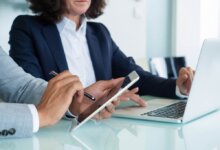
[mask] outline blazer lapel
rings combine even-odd
[[[104,74],[104,64],[103,59],[101,53],[101,49],[99,45],[98,40],[94,33],[93,33],[91,28],[88,25],[87,28],[87,32],[86,36],[87,40],[90,53],[91,58],[93,65],[93,66],[95,73],[96,79],[97,81],[102,80],[104,80],[105,79]]]
[[[46,40],[48,44],[48,46],[51,52],[52,53],[55,60],[57,66],[60,72],[65,71],[63,70],[68,70],[68,67],[66,59],[64,52],[63,46],[62,45],[60,36],[58,31],[55,25],[53,24],[46,26],[43,28],[43,32]]]

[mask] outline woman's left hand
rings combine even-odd
[[[129,100],[133,101],[138,104],[138,105],[142,107],[146,107],[147,105],[146,101],[140,97],[137,93],[139,90],[138,86],[137,88],[131,89],[133,90],[128,90],[122,94],[122,95],[118,97],[118,100],[123,101],[129,101]]]

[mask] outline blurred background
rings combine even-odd
[[[149,71],[149,59],[157,57],[168,57],[181,56],[186,57],[187,65],[195,68],[204,39],[209,38],[215,38],[220,37],[220,0],[107,0],[107,6],[105,10],[105,14],[96,20],[105,24],[108,28],[113,38],[117,44],[126,55],[134,57],[137,63]],[[10,28],[15,17],[22,14],[32,14],[28,9],[28,6],[25,0],[0,0],[0,44],[7,53],[9,49],[8,41]]]

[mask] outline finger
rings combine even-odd
[[[180,75],[185,76],[183,75],[187,76],[187,78],[193,79],[194,73],[194,71],[189,67],[185,68],[182,68],[180,72]]]
[[[53,78],[49,81],[53,81],[52,82],[55,80],[62,80],[64,78],[72,75],[69,71],[65,70],[67,71],[63,71],[63,72],[58,74]]]
[[[75,93],[79,91],[83,91],[83,87],[81,83],[82,82],[80,82],[74,81],[76,82],[72,82],[62,88],[62,89],[65,93],[67,95],[71,97],[72,98],[75,94]]]
[[[112,113],[109,112],[105,109],[103,109],[100,113],[100,119],[99,117],[100,121],[102,119],[106,119],[111,117]]]
[[[47,88],[47,93],[49,93],[46,95],[52,95],[50,94],[59,92],[61,95],[61,89],[63,92],[64,86],[67,86],[68,87],[70,83],[76,80],[77,81],[79,82],[77,78],[77,80],[75,78],[74,80],[71,74],[71,77],[68,77],[62,80],[57,81],[57,79],[52,82],[50,80]],[[52,90],[48,90],[49,89],[54,89]],[[64,92],[66,92],[65,90]]]
[[[188,94],[190,90],[192,83],[192,82],[194,75],[194,71],[189,67],[185,68],[183,68],[180,70],[180,74],[178,79],[177,80],[177,84],[183,93]]]
[[[66,86],[62,89],[64,91],[64,95],[63,97],[65,96],[69,97],[66,99],[70,99],[70,104],[68,104],[69,108],[68,106],[69,110],[73,113],[71,114],[78,115],[80,112],[80,107],[74,107],[76,106],[80,106],[81,102],[82,102],[83,96],[81,93],[82,90],[79,90],[77,93],[77,87],[82,88],[81,84],[80,82],[78,86],[77,83],[72,83]]]
[[[100,115],[100,113],[97,114],[92,118],[98,121],[99,120],[101,120]]]
[[[104,89],[111,89],[119,84],[123,82],[124,78],[117,78],[119,79],[114,79],[105,81],[101,81],[103,82],[103,85]]]
[[[59,104],[60,109],[58,111],[62,110],[66,112],[67,110],[70,106],[72,102],[73,96],[75,93],[75,91],[70,92],[69,90],[71,89],[71,85],[66,85],[65,87],[58,91],[59,93],[60,100],[58,101],[60,101]]]
[[[118,97],[119,100],[125,101],[129,101],[130,99],[129,95],[127,94],[128,93],[124,94]]]
[[[178,81],[180,85],[184,84],[184,83],[188,78],[188,74],[187,76],[188,72],[187,74],[188,70],[185,68],[181,68],[180,73],[179,71],[179,76]]]
[[[137,86],[135,89],[134,87],[131,91],[130,89],[130,92],[135,94],[136,93],[140,90],[139,89]]]
[[[112,103],[115,107],[119,106],[120,102],[120,100],[116,100],[118,101],[113,101]]]
[[[76,94],[75,99],[76,97],[76,101],[79,103],[82,103],[84,95],[84,91],[83,90],[79,90]]]
[[[146,107],[147,105],[147,104],[144,99],[143,99],[138,95],[134,94],[130,96],[130,99],[141,106],[142,107]]]
[[[110,104],[107,106],[106,105],[106,110],[110,113],[112,113],[110,114],[114,113],[115,109],[115,107],[112,103]]]
[[[114,85],[112,81],[113,80],[108,80],[106,81],[101,81],[103,82],[102,85],[103,83],[103,88],[106,89],[112,89],[110,88],[114,87]]]
[[[126,101],[130,100],[130,97],[136,93],[138,92],[139,88],[135,88],[130,91],[127,91],[125,92],[120,96],[119,97],[120,100]]]
[[[95,118],[93,119],[97,120],[97,121],[102,119],[103,110],[101,111],[93,117]]]
[[[121,100],[128,101],[129,99],[128,94],[129,96],[130,91],[128,90],[126,90],[126,91],[121,94],[123,95],[118,96],[118,98],[114,101]]]
[[[68,84],[72,82],[80,82],[79,78],[75,76],[71,75],[71,76],[66,77],[60,80],[57,80],[52,83],[52,86],[59,88]]]
[[[185,87],[187,91],[187,94],[189,94],[189,90],[190,91],[193,80],[194,75],[194,71],[189,67],[187,67],[187,69],[188,73],[187,71],[188,78],[185,83]]]
[[[189,80],[187,80],[184,84],[186,92],[187,96],[188,95],[191,89],[192,81],[190,78]]]
[[[112,81],[114,85],[115,86],[116,86],[123,83],[125,79],[124,77],[120,77],[122,78],[113,79]]]
[[[187,67],[188,75],[189,76],[191,81],[193,80],[194,72],[190,67]]]

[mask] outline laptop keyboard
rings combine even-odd
[[[146,115],[156,117],[171,118],[176,119],[182,117],[184,113],[186,105],[186,102],[180,102],[166,106],[162,108],[156,109],[156,110],[141,114],[142,115]]]

